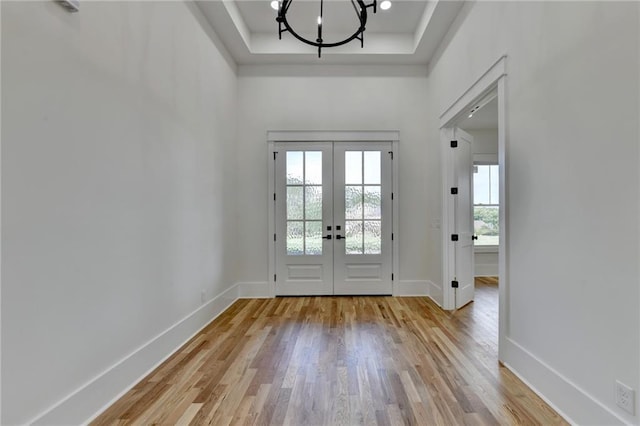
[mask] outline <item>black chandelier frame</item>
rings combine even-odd
[[[360,40],[362,49],[364,46],[364,33],[366,26],[368,16],[367,9],[372,7],[374,15],[377,11],[377,0],[373,0],[370,4],[365,4],[363,0],[350,0],[360,23],[359,27],[352,35],[341,41],[329,43],[325,43],[322,37],[323,4],[324,0],[320,0],[320,12],[317,33],[317,37],[315,41],[304,38],[295,31],[289,23],[287,19],[287,12],[293,0],[280,0],[278,4],[278,12],[276,20],[279,27],[279,38],[281,41],[283,32],[289,32],[296,38],[302,42],[318,48],[318,57],[321,58],[321,53],[323,48],[335,47],[343,45],[348,43],[355,39]]]

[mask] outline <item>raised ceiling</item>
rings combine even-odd
[[[241,65],[248,64],[427,64],[462,6],[464,2],[455,0],[396,0],[390,9],[385,11],[379,9],[375,15],[369,7],[369,17],[364,39],[364,49],[357,40],[340,47],[323,49],[322,58],[317,58],[317,49],[299,42],[291,34],[283,33],[282,40],[278,39],[276,12],[270,6],[270,0],[211,0],[197,2],[199,7],[237,63]],[[335,41],[353,33],[358,23],[350,0],[326,0],[324,4],[323,23],[323,34],[326,42]],[[315,39],[316,24],[319,8],[319,0],[294,0],[289,10],[289,23],[303,36]]]

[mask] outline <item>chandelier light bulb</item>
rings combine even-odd
[[[380,7],[382,10],[386,10],[390,9],[391,5],[392,4],[390,0],[384,0],[380,3]]]
[[[277,0],[272,0],[270,4],[272,9],[276,10],[277,11],[279,7],[279,1]]]
[[[322,17],[320,16],[318,16],[317,20],[317,24],[320,25],[322,24]]]

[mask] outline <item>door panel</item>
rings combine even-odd
[[[458,142],[458,146],[454,151],[455,161],[454,159],[455,180],[458,191],[454,204],[455,232],[458,236],[458,241],[453,243],[455,247],[455,275],[454,280],[458,281],[459,286],[455,292],[455,308],[459,308],[473,301],[475,288],[473,271],[474,265],[473,238],[474,234],[473,213],[473,192],[472,173],[473,169],[472,136],[457,128],[454,131],[454,137]]]
[[[334,223],[342,229],[335,232],[345,238],[336,239],[334,243],[334,294],[392,294],[391,272],[392,268],[392,246],[391,235],[392,231],[391,168],[391,144],[387,142],[380,143],[366,143],[336,144],[334,148]]]
[[[333,293],[333,240],[325,239],[327,226],[331,226],[332,210],[332,142],[321,143],[294,143],[278,144],[277,149],[275,173],[276,203],[276,294],[281,295],[328,295]]]

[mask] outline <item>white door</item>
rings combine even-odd
[[[333,240],[327,238],[332,235],[333,198],[332,167],[333,145],[330,141],[319,143],[284,143],[276,146],[275,165],[275,210],[276,224],[275,228],[276,282],[276,295],[325,295],[333,293]]]
[[[276,295],[392,294],[392,199],[391,188],[392,146],[390,142],[344,143],[321,142],[275,144],[275,217]]]
[[[380,143],[338,144],[334,145],[334,192],[335,196],[334,219],[337,234],[334,243],[334,294],[392,294],[392,232],[391,143]]]
[[[457,195],[454,195],[454,230],[453,234],[457,236],[457,241],[451,241],[454,246],[454,255],[455,273],[454,280],[458,286],[455,290],[455,309],[459,308],[473,301],[475,288],[474,283],[474,252],[473,248],[474,234],[473,211],[473,186],[472,182],[473,172],[472,136],[456,127],[453,140],[457,140],[457,147],[453,148],[454,156],[454,181],[457,188]]]

